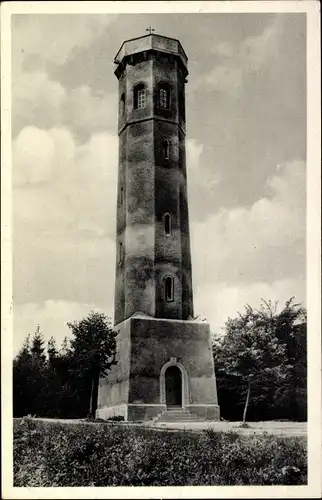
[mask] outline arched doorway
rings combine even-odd
[[[177,406],[182,407],[182,376],[180,368],[174,365],[170,366],[166,369],[165,376],[166,402],[167,407],[172,407]]]

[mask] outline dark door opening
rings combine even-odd
[[[171,366],[166,370],[165,375],[166,397],[166,403],[167,407],[178,407],[176,406],[182,407],[182,381],[181,370],[176,366]]]

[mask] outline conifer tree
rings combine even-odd
[[[44,363],[45,363],[46,359],[45,346],[44,339],[42,334],[40,331],[40,326],[38,325],[34,334],[31,341],[30,351],[32,356],[36,358],[39,362]]]

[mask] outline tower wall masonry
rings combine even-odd
[[[153,34],[124,42],[115,59],[117,66],[115,73],[119,82],[119,163],[117,196],[115,298],[115,327],[117,331],[117,363],[107,375],[101,378],[99,384],[97,416],[104,419],[121,414],[125,420],[150,420],[172,405],[182,407],[206,419],[220,419],[209,325],[193,320],[193,300],[185,144],[185,88],[187,73],[187,58],[179,41]]]

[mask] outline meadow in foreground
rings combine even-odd
[[[14,419],[14,486],[38,486],[42,487],[65,486],[164,486],[217,485],[302,485],[307,483],[307,457],[305,440],[297,437],[257,436],[243,436],[233,433],[206,431],[195,433],[187,431],[170,431],[105,424],[81,423],[72,425],[53,422],[42,422],[28,418]]]

